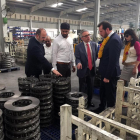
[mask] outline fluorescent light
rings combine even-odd
[[[60,6],[64,3],[57,3],[50,6],[53,7],[54,7],[54,8],[58,6]]]
[[[78,12],[84,11],[88,9],[89,8],[84,8],[76,10]]]
[[[18,1],[24,1],[22,0],[15,0]]]

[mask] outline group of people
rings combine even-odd
[[[69,77],[71,76],[71,68],[74,73],[77,66],[77,75],[79,79],[79,91],[83,92],[88,94],[88,106],[95,106],[92,102],[93,89],[94,83],[94,77],[96,73],[96,62],[97,58],[100,59],[99,68],[99,72],[101,76],[100,97],[100,103],[99,107],[92,112],[99,113],[107,107],[111,107],[115,106],[116,94],[116,89],[117,81],[119,78],[125,81],[129,82],[130,77],[136,77],[138,72],[140,60],[140,45],[137,37],[134,31],[131,29],[126,30],[124,34],[125,40],[125,46],[122,64],[124,65],[122,72],[120,70],[120,66],[119,62],[122,46],[122,42],[120,38],[116,33],[112,31],[112,26],[109,22],[103,21],[98,26],[100,35],[104,38],[98,53],[97,44],[90,39],[90,33],[86,30],[81,31],[80,35],[82,42],[76,46],[75,51],[75,56],[74,58],[73,44],[73,40],[68,36],[70,29],[70,25],[67,23],[62,23],[60,29],[61,27],[61,34],[56,37],[51,45],[51,38],[47,36],[45,29],[37,29],[36,36],[30,39],[27,51],[27,62],[25,68],[25,72],[27,77],[32,76],[39,77],[43,70],[45,75],[51,71],[58,76]],[[51,49],[45,48],[51,46],[53,48]],[[43,44],[44,43],[47,45],[44,47]],[[51,55],[52,55],[52,59],[51,60]],[[51,50],[52,50],[52,54],[51,54]]]

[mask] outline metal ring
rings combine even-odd
[[[17,112],[24,111],[28,110],[33,109],[38,106],[39,106],[40,101],[36,98],[34,97],[28,97],[24,96],[26,97],[21,97],[14,99],[12,99],[8,101],[4,104],[4,106],[7,110],[16,111]],[[16,102],[21,100],[30,100],[32,103],[26,106],[23,107],[19,107],[12,105]]]
[[[0,91],[0,98],[0,102],[6,102],[6,101],[11,99],[20,97],[21,95],[21,93],[17,90],[11,91],[13,90],[3,90],[5,91]],[[1,96],[7,93],[12,93],[12,96],[7,95],[10,96],[6,98],[2,98]]]

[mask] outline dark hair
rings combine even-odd
[[[124,38],[126,35],[130,35],[132,38],[131,42],[131,46],[134,46],[135,42],[138,41],[138,38],[135,33],[133,29],[127,29],[124,33]],[[127,42],[125,38],[125,46],[128,42],[128,40]]]
[[[42,30],[46,30],[43,28],[39,28],[38,30],[37,28],[36,35],[39,35],[40,36]]]
[[[70,30],[70,25],[68,23],[64,22],[65,23],[61,23],[60,29],[65,29]]]
[[[103,21],[97,25],[99,26],[97,27],[103,26],[103,28],[105,31],[108,27],[110,31],[112,30],[112,26],[109,22],[105,21]]]

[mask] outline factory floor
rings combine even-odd
[[[21,77],[26,77],[25,72],[25,66],[21,65],[18,64],[19,67],[20,65],[20,70],[13,71],[9,72],[0,73],[0,85],[3,84],[5,85],[7,91],[8,90],[18,90],[18,78]],[[71,78],[71,85],[72,89],[71,90],[72,92],[77,91],[79,90],[79,86],[78,77],[76,76],[76,72],[74,73],[72,73]],[[98,107],[99,103],[99,97],[93,93],[93,101],[91,101],[95,104],[95,108]]]

